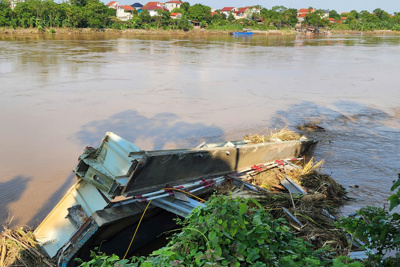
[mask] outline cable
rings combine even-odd
[[[140,225],[145,214],[149,206],[152,201],[153,200],[150,200],[147,205],[140,219],[133,236],[126,252],[123,258],[124,259],[125,259],[129,251],[134,240]],[[173,190],[181,192],[189,195],[203,202],[205,202],[205,200],[198,197],[190,193],[183,190],[172,188],[165,188],[160,190]]]
[[[200,198],[186,191],[174,188],[164,188],[160,190],[173,190],[181,192],[189,195],[203,202],[207,201],[205,200]]]
[[[144,216],[149,206],[152,201],[150,200],[147,205],[143,213],[137,226],[131,241],[125,254],[123,258],[124,259],[125,259],[127,255],[129,250],[130,250],[132,244],[138,230]]]

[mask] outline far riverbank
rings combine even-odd
[[[177,35],[181,36],[204,35],[227,35],[231,33],[231,30],[217,30],[195,29],[187,31],[177,30],[172,30],[152,29],[148,30],[140,29],[128,29],[124,30],[108,29],[102,29],[80,28],[76,29],[66,28],[52,28],[41,31],[36,28],[30,28],[10,29],[2,28],[0,31],[0,35],[20,35],[43,34],[86,34],[103,33],[111,35]],[[355,34],[378,35],[400,35],[399,31],[386,30],[366,31],[338,30],[331,30],[327,31],[321,31],[321,34]],[[283,29],[285,30],[268,30],[264,31],[258,30],[253,30],[254,34],[261,35],[288,35],[303,34],[305,33],[294,30]]]

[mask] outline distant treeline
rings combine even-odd
[[[228,17],[218,11],[212,15],[210,7],[200,4],[191,5],[187,2],[183,3],[181,7],[170,11],[182,14],[182,19],[171,19],[169,11],[159,10],[157,16],[151,16],[147,9],[140,12],[133,11],[133,19],[126,21],[121,21],[116,18],[116,10],[107,6],[98,0],[72,0],[68,2],[56,3],[52,0],[28,0],[18,3],[12,10],[8,1],[0,0],[0,27],[23,28],[35,28],[39,29],[64,27],[71,28],[80,28],[149,29],[153,28],[162,29],[177,29],[188,30],[193,26],[189,21],[198,21],[201,27],[205,27],[209,29],[240,29],[244,27],[263,30],[270,29],[293,28],[298,22],[297,9],[289,9],[282,6],[276,6],[271,9],[267,9],[260,6],[255,6],[261,9],[259,13],[254,13],[247,19],[236,20],[232,13]],[[400,31],[400,12],[391,15],[379,8],[370,13],[366,11],[358,12],[354,10],[345,14],[339,14],[333,10],[326,16],[323,10],[316,10],[307,14],[302,22],[303,26],[311,26],[326,27],[347,30],[376,30],[380,29]],[[329,17],[341,22],[333,24],[329,21]]]

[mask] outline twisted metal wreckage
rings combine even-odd
[[[252,172],[256,172],[262,169],[274,167],[287,161],[281,159],[290,159],[302,156],[316,145],[318,141],[305,139],[256,144],[245,141],[237,141],[214,144],[202,144],[196,148],[184,149],[148,151],[140,150],[137,146],[114,134],[108,132],[98,149],[87,147],[79,159],[79,163],[74,170],[78,180],[38,227],[34,234],[42,250],[60,266],[74,266],[74,257],[85,258],[94,247],[101,244],[102,250],[122,255],[129,242],[133,228],[137,225],[148,201],[152,202],[144,218],[144,223],[141,227],[142,234],[136,237],[132,251],[155,239],[158,235],[174,226],[172,219],[178,215],[184,217],[188,215],[195,206],[204,205],[191,198],[180,196],[178,191],[183,190],[194,195],[201,195],[209,189],[222,183],[227,179],[232,179],[236,182],[243,183],[248,190],[266,190],[241,181],[240,178]],[[285,187],[294,192],[303,190],[288,178]]]

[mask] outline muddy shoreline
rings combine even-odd
[[[2,28],[0,31],[0,35],[28,35],[47,34],[57,34],[55,35],[64,34],[69,35],[92,34],[122,35],[164,35],[169,36],[173,35],[184,36],[219,35],[228,35],[233,31],[227,30],[216,30],[194,29],[189,31],[175,30],[162,30],[150,29],[152,30],[134,29],[119,30],[113,29],[100,29],[80,28],[76,29],[64,28],[56,28],[46,29],[42,32],[35,28],[8,29]],[[364,31],[340,30],[330,30],[330,33],[335,34],[348,34],[385,35],[399,35],[400,32],[396,31],[388,30]],[[254,34],[259,35],[291,35],[302,34],[304,33],[293,30],[269,30],[263,31],[255,29]],[[54,31],[51,33],[50,30]]]

